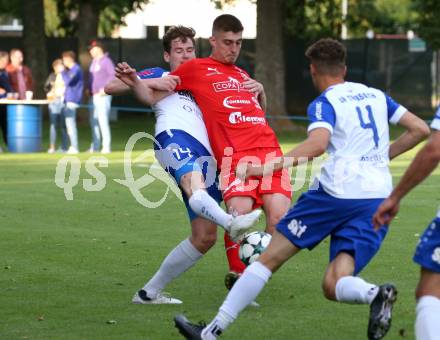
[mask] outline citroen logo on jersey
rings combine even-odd
[[[229,96],[223,99],[223,106],[227,108],[234,109],[239,109],[240,107],[241,106],[249,104],[251,104],[251,101],[246,99],[241,99],[241,97],[233,96]]]
[[[224,74],[220,72],[217,69],[217,68],[208,67],[207,70],[212,72],[207,73],[206,76],[219,75]]]
[[[243,90],[243,84],[239,81],[236,79],[232,77],[228,77],[228,80],[226,81],[219,82],[213,83],[214,91],[216,92],[231,91],[235,91],[240,92],[238,91]]]

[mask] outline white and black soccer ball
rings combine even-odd
[[[271,239],[271,235],[265,232],[260,231],[256,231],[245,235],[240,245],[239,252],[239,256],[242,262],[247,266],[256,261],[261,254],[267,247]]]

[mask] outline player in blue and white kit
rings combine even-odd
[[[342,44],[332,39],[322,39],[308,48],[306,55],[310,60],[310,71],[314,85],[321,94],[307,109],[310,122],[307,139],[275,162],[261,166],[248,165],[244,173],[237,173],[240,178],[258,175],[284,167],[295,166],[300,162],[320,156],[327,150],[329,156],[324,164],[320,175],[310,190],[300,196],[297,202],[280,221],[267,249],[256,262],[249,266],[230,292],[215,318],[205,327],[191,323],[182,315],[176,316],[175,322],[181,333],[190,339],[215,339],[237,318],[239,313],[258,296],[273,273],[289,259],[303,249],[312,249],[330,235],[330,246],[329,263],[325,273],[322,286],[325,297],[331,300],[348,303],[370,304],[369,339],[381,339],[390,327],[392,305],[396,298],[396,289],[391,283],[379,286],[365,281],[357,276],[377,252],[387,232],[387,226],[383,226],[376,233],[372,224],[372,217],[378,206],[392,189],[391,177],[388,167],[389,160],[415,146],[429,133],[427,124],[379,90],[357,83],[345,82],[346,66],[346,50]],[[389,145],[389,122],[400,124],[408,130],[393,143]]]
[[[257,210],[245,215],[235,216],[226,213],[219,205],[221,201],[221,194],[217,186],[216,164],[201,115],[200,110],[190,92],[180,91],[168,96],[155,104],[153,108],[156,117],[155,134],[155,149],[156,157],[165,170],[174,178],[181,190],[191,223],[192,234],[169,253],[154,276],[133,296],[133,303],[146,304],[180,304],[180,300],[166,296],[161,293],[167,284],[194,265],[216,242],[217,230],[217,225],[222,226],[234,239],[251,227],[257,220],[261,212]],[[163,39],[164,49],[164,60],[170,64],[171,71],[175,70],[179,65],[195,57],[194,38],[195,33],[193,29],[181,26],[169,28]],[[151,84],[163,90],[168,87],[167,71],[157,67],[138,72],[138,78],[151,80]],[[129,92],[129,87],[116,78],[106,86],[106,92],[113,95]],[[118,66],[115,73],[118,74]]]
[[[413,260],[421,266],[421,270],[420,279],[416,291],[417,306],[416,311],[415,333],[418,340],[436,340],[440,339],[440,207],[437,215],[429,225],[421,237],[414,256]],[[374,216],[374,223],[376,228],[384,224],[390,224],[398,212],[401,199],[415,187],[431,174],[440,162],[440,108],[439,108],[431,124],[433,131],[428,142],[418,153],[403,176],[400,181],[391,194],[381,205]]]

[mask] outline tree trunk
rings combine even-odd
[[[47,61],[44,12],[44,5],[43,0],[27,0],[22,7],[23,21],[23,40],[25,63],[30,67],[34,81],[34,98],[45,98],[43,87],[48,74]]]
[[[274,130],[287,129],[293,125],[289,120],[278,118],[287,114],[286,109],[285,86],[285,66],[283,42],[283,24],[284,20],[283,11],[283,0],[257,0],[257,26],[256,49],[256,57],[255,78],[264,85],[267,98],[267,115],[274,117],[268,120]]]
[[[97,38],[98,26],[99,13],[99,9],[94,6],[91,1],[85,0],[81,1],[79,6],[78,29],[78,53],[79,51],[78,60],[80,65],[84,72],[85,79],[85,84],[87,84],[88,78],[88,68],[91,61],[91,57],[88,51],[88,46],[91,41]]]

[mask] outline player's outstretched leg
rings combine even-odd
[[[393,305],[397,298],[397,292],[396,287],[392,284],[385,284],[380,286],[378,292],[376,296],[370,305],[370,315],[368,329],[368,338],[371,340],[375,340],[382,339],[386,334],[391,327],[392,313]]]
[[[142,289],[135,293],[132,302],[136,304],[179,304],[183,302],[180,300],[166,296],[162,292],[166,285],[190,268],[201,259],[203,255],[191,242],[189,238],[187,238],[174,248],[166,257],[158,270],[150,280],[146,283]],[[215,231],[215,226],[213,226],[213,230]]]
[[[261,210],[254,210],[249,213],[236,216],[226,213],[210,195],[203,189],[195,190],[188,201],[191,208],[196,214],[213,222],[222,227],[225,231],[229,233],[231,237],[235,242],[239,240],[241,236],[257,222],[262,212]]]
[[[235,216],[233,216],[229,226],[229,234],[231,238],[234,242],[239,242],[242,237],[253,225],[257,223],[262,213],[262,210],[258,209],[246,214]]]
[[[202,338],[201,334],[203,329],[206,325],[202,323],[198,324],[194,324],[189,321],[184,315],[178,315],[174,317],[175,326],[179,331],[186,339],[195,340],[201,340]]]

